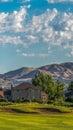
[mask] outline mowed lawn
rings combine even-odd
[[[30,113],[14,113],[4,112],[0,112],[0,130],[73,130],[73,113],[44,113],[46,114],[42,113],[37,114],[33,113],[32,114]],[[18,106],[22,108],[22,103],[21,105],[11,106],[12,107],[18,108]],[[24,110],[24,107],[26,111],[25,105],[26,106],[25,104],[23,107]],[[27,105],[27,106],[31,106],[29,105]],[[38,106],[37,104],[36,106]]]
[[[16,114],[4,113],[0,113],[0,130],[73,130],[73,115],[71,114]]]

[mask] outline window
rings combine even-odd
[[[19,89],[17,89],[17,92],[19,92]]]

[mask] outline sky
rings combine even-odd
[[[0,0],[0,74],[23,67],[38,67],[49,64],[67,62],[73,62],[73,0]]]

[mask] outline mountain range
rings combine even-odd
[[[34,76],[36,75],[40,72],[42,72],[44,74],[48,74],[52,75],[52,76],[54,80],[58,80],[58,79],[65,83],[66,84],[71,83],[69,82],[73,80],[73,62],[66,62],[68,63],[55,64],[47,65],[37,68],[32,68],[24,67],[16,70],[10,71],[6,73],[2,74],[0,74],[0,86],[6,87],[10,87],[11,82],[15,87],[18,83],[19,84],[23,82],[31,82],[32,78],[36,77]]]

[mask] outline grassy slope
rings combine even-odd
[[[8,109],[15,110],[22,112],[39,112],[39,110],[37,109],[44,108],[54,108],[60,110],[62,112],[70,112],[72,108],[70,107],[71,108],[62,106],[58,106],[51,104],[46,104],[32,103],[14,103],[10,105],[6,104],[8,105],[2,103],[1,105],[0,103],[0,110],[4,109]]]
[[[60,114],[62,113],[58,114],[60,113],[56,114],[26,114],[12,113],[0,112],[0,130],[42,130],[40,129],[45,130],[73,130],[73,113],[68,113]],[[38,110],[35,108],[57,108],[62,111],[65,112],[63,111],[67,112],[71,110],[70,109],[65,107],[60,107],[51,105],[47,105],[34,103],[29,103],[25,104],[15,104],[7,106],[2,106],[2,107],[0,106],[1,109],[15,109],[28,112],[33,112]]]
[[[73,130],[73,115],[69,114],[59,115],[61,114],[55,115],[57,114],[51,115],[53,114],[46,115],[40,114],[42,115],[37,115],[33,114],[35,115],[28,114],[30,115],[26,114],[27,115],[23,114],[25,115],[19,114],[21,115],[15,114],[16,115],[12,114],[1,113],[0,116],[0,130],[42,130],[40,129],[45,130]]]

